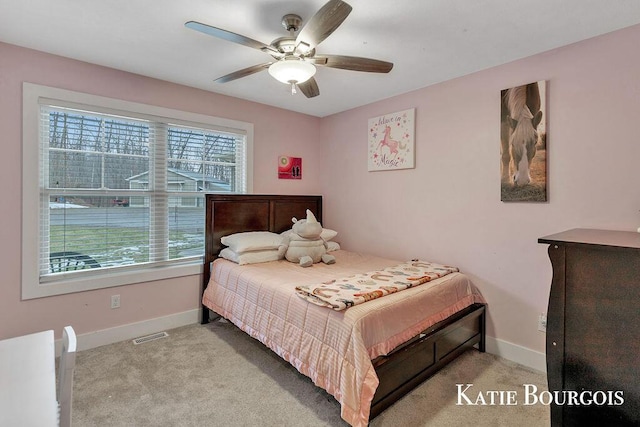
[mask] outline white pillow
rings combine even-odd
[[[220,253],[220,257],[221,257],[241,265],[269,262],[278,260],[283,258],[281,251],[276,249],[253,251],[241,253],[240,254],[236,253],[229,248],[224,248]]]
[[[321,238],[327,242],[331,240],[337,236],[338,232],[331,229],[329,229],[323,228],[323,230],[321,234]]]
[[[257,231],[251,232],[236,233],[231,235],[225,236],[221,238],[221,243],[229,247],[235,253],[240,254],[245,252],[254,251],[274,249],[278,249],[282,242],[282,236],[276,233],[264,231]]]

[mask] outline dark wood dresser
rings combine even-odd
[[[547,317],[546,356],[549,391],[559,391],[559,399],[550,405],[552,426],[583,426],[588,425],[613,426],[640,425],[640,233],[586,229],[575,229],[541,238],[537,242],[550,245],[548,251],[553,270]],[[574,391],[572,399],[570,391]]]

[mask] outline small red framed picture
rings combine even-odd
[[[278,167],[278,179],[302,179],[302,159],[298,157],[283,156],[279,156]]]

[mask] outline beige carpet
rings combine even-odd
[[[213,322],[207,325],[192,325],[168,331],[169,337],[136,345],[128,341],[80,352],[77,356],[74,390],[73,424],[77,426],[347,426],[340,418],[340,407],[334,399],[261,344],[227,322]],[[550,424],[548,407],[540,405],[523,406],[524,397],[523,384],[534,384],[541,390],[546,390],[546,375],[489,354],[482,354],[474,350],[468,352],[414,390],[371,422],[370,426],[546,426]],[[479,392],[494,390],[517,390],[519,403],[513,406],[458,406],[456,384],[474,384],[466,396],[475,401]]]

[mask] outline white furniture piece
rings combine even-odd
[[[41,332],[0,341],[0,426],[42,427],[58,425],[58,408],[56,397],[55,350],[54,334],[52,330]]]
[[[74,330],[71,326],[66,326],[63,330],[63,344],[59,364],[58,377],[58,392],[59,416],[59,423],[60,427],[71,427],[71,422],[72,399],[73,383],[73,377],[75,366],[76,350],[77,346],[76,337]]]

